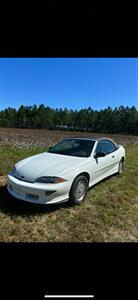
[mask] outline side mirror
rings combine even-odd
[[[48,150],[49,153],[52,149],[53,147],[54,146],[50,146]]]
[[[105,153],[103,152],[98,152],[94,154],[94,158],[103,157],[105,157]]]

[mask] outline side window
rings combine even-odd
[[[116,150],[116,146],[111,142],[109,141],[105,141],[104,144],[104,150],[105,154],[109,154]]]
[[[96,153],[99,152],[104,152],[105,154],[109,154],[116,150],[117,149],[116,147],[112,142],[108,141],[104,140],[106,141],[99,141],[96,149]]]
[[[96,149],[96,153],[100,152],[104,152],[104,142],[103,141],[99,141]]]

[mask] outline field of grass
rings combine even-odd
[[[43,151],[58,137],[52,136],[51,130],[49,134],[50,138],[43,145],[40,143],[42,140],[41,135],[45,136],[49,132],[45,131],[36,134],[37,140],[37,144],[34,143],[34,137],[31,130],[33,138],[29,137],[30,132],[23,130],[21,135],[21,130],[17,132],[17,136],[11,141],[9,137],[13,130],[6,131],[9,135],[8,138],[2,134],[2,128],[0,131],[0,174],[4,176],[0,176],[0,241],[3,242],[90,242],[138,242],[138,146],[137,139],[127,136],[125,144],[126,154],[126,166],[123,174],[113,176],[103,181],[90,189],[84,202],[79,206],[70,207],[67,203],[55,205],[46,205],[44,206],[26,203],[15,199],[9,195],[6,189],[6,175],[16,161],[29,156]],[[66,136],[69,134],[59,132],[58,140],[62,134]],[[21,140],[23,147],[18,147]],[[28,136],[27,143],[24,135]],[[125,138],[123,135],[122,138],[125,142]],[[4,143],[4,138],[8,140]],[[29,145],[30,142],[31,147],[23,145]],[[74,134],[70,133],[71,137]],[[121,139],[121,136],[117,137]]]

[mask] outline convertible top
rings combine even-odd
[[[114,143],[116,142],[111,139],[112,138],[106,137],[99,138],[87,137],[78,136],[74,136],[72,137],[68,137],[63,139],[76,139],[87,140],[91,140],[97,142],[95,141],[100,141],[104,140],[102,141],[106,140],[111,141],[117,148],[118,146],[118,144]]]
[[[72,137],[67,137],[63,139],[76,139],[91,140],[95,141],[104,140],[108,140],[113,142],[114,143],[115,143],[111,138],[107,137],[97,138],[89,137],[83,136],[85,137],[79,136],[70,136]]]

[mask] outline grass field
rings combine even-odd
[[[6,175],[12,167],[14,163],[23,158],[43,151],[51,144],[64,136],[73,135],[72,133],[58,132],[58,134],[46,131],[13,130],[4,129],[0,129],[0,174],[3,176],[0,176],[0,241],[7,242],[98,242],[138,242],[138,137],[126,136],[112,136],[117,142],[117,139],[125,145],[127,159],[125,169],[123,174],[113,176],[103,181],[90,189],[84,202],[79,206],[71,207],[66,203],[58,205],[48,205],[44,206],[26,203],[15,199],[9,195],[6,189]]]

